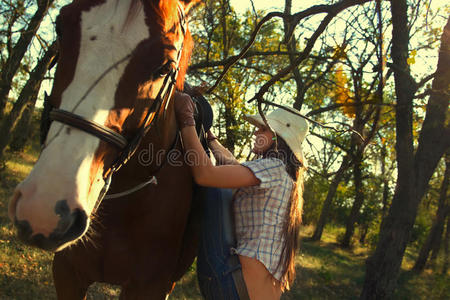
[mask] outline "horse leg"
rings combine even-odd
[[[142,300],[146,299],[159,300],[163,300],[167,299],[167,297],[173,285],[173,283],[168,284],[168,280],[161,280],[153,282],[137,283],[135,282],[126,284],[122,288],[119,300]]]
[[[52,266],[54,283],[56,290],[58,300],[86,300],[86,296],[87,290],[90,284],[86,279],[79,278],[82,276],[77,276],[77,273],[71,263],[64,254],[59,252],[55,254],[53,261],[53,268]]]
[[[192,264],[198,252],[200,229],[201,231],[201,215],[202,211],[201,200],[199,195],[200,191],[199,187],[194,194],[195,196],[193,197],[187,223],[183,237],[182,244],[180,252],[178,256],[178,261],[175,272],[171,279],[175,282],[182,278]]]

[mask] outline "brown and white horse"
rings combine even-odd
[[[192,44],[184,19],[196,0],[77,0],[62,8],[57,23],[60,47],[59,60],[49,101],[56,108],[43,150],[31,173],[16,189],[9,206],[9,215],[17,227],[19,237],[26,243],[55,253],[53,264],[54,281],[59,299],[84,299],[89,285],[94,282],[106,282],[122,286],[121,299],[164,299],[178,279],[182,276],[194,259],[196,248],[195,231],[189,219],[191,205],[192,183],[190,172],[180,155],[172,155],[167,164],[167,151],[173,147],[180,150],[175,119],[170,97],[172,92],[171,79],[181,91]],[[136,153],[147,153],[145,163],[142,155],[135,155],[114,175],[109,193],[116,194],[131,189],[155,175],[158,184],[147,185],[128,195],[114,199],[106,199],[98,206],[106,179],[134,152],[137,143]],[[166,152],[165,160],[158,159],[156,153]]]

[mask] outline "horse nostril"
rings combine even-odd
[[[24,220],[19,221],[15,218],[15,225],[17,229],[19,239],[29,245],[35,246],[48,251],[55,251],[60,246],[68,242],[75,240],[83,234],[87,226],[87,216],[85,212],[79,209],[76,209],[70,214],[61,217],[58,226],[48,238],[41,234],[36,234],[32,235],[33,231],[28,221]]]
[[[18,221],[15,217],[15,221],[14,222],[17,229],[17,234],[20,240],[27,242],[30,238],[32,233],[32,229],[28,221],[24,220]]]
[[[58,223],[58,227],[50,235],[49,239],[56,241],[59,243],[63,243],[68,242],[74,240],[79,237],[83,234],[86,228],[87,224],[87,216],[85,212],[79,209],[75,209],[72,213],[60,216],[60,220]]]

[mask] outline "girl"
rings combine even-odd
[[[180,128],[187,161],[191,168],[194,179],[201,186],[221,188],[236,188],[233,202],[235,229],[237,244],[234,251],[238,256],[249,297],[253,300],[280,299],[282,292],[290,288],[295,276],[295,263],[294,258],[298,243],[298,234],[301,221],[303,177],[305,162],[301,146],[309,127],[304,118],[279,108],[267,116],[267,121],[276,133],[276,137],[264,124],[260,116],[245,116],[247,120],[258,128],[255,133],[256,139],[252,151],[261,157],[259,159],[239,164],[232,154],[220,144],[212,133],[208,132],[209,145],[219,165],[214,166],[202,147],[195,130],[195,122],[193,117],[194,105],[189,95],[177,92],[174,97],[177,122]],[[232,300],[237,298],[229,296]],[[235,290],[231,294],[236,295]]]

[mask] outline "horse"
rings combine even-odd
[[[94,282],[112,283],[121,287],[120,299],[165,299],[194,260],[197,246],[197,229],[192,217],[192,195],[193,183],[189,168],[184,162],[171,97],[175,88],[181,91],[193,43],[186,22],[187,16],[198,0],[77,0],[62,8],[56,22],[59,45],[59,58],[51,93],[47,100],[53,108],[50,113],[51,123],[39,158],[28,177],[16,187],[7,210],[17,229],[17,235],[24,243],[55,253],[52,266],[54,282],[58,299],[86,299],[87,288]]]

